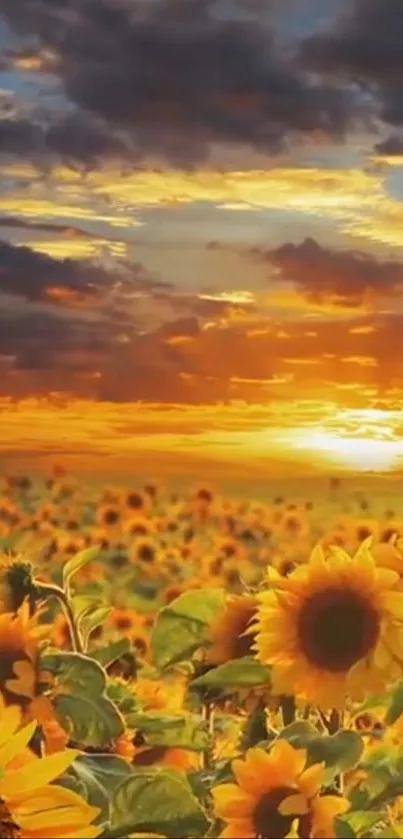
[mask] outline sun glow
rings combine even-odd
[[[331,464],[360,471],[391,471],[403,466],[403,425],[401,412],[372,409],[338,411],[334,418],[314,429],[296,429],[293,444],[296,449],[314,451]]]

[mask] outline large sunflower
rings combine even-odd
[[[57,833],[58,839],[92,839],[101,833],[101,829],[91,824],[99,813],[98,809],[89,805],[77,794],[60,786],[52,785],[54,780],[66,771],[79,752],[72,750],[64,750],[43,758],[38,758],[30,752],[27,747],[35,732],[36,722],[31,723],[20,730],[21,710],[16,706],[5,707],[4,701],[0,698],[0,836],[4,839],[47,839]]]
[[[221,839],[283,839],[298,830],[297,835],[307,837],[333,837],[333,818],[346,811],[350,803],[340,797],[331,795],[319,796],[324,773],[324,764],[315,764],[306,769],[307,754],[305,750],[296,750],[285,740],[278,740],[269,753],[259,748],[249,749],[244,759],[233,760],[232,767],[236,782],[223,784],[213,789],[215,815],[227,824],[220,835]]]
[[[261,601],[257,622],[255,647],[260,661],[273,666],[273,676],[276,692],[294,694],[303,700],[325,709],[343,707],[347,698],[360,699],[370,693],[379,693],[389,683],[400,676],[403,670],[403,594],[394,588],[400,578],[394,570],[377,567],[367,545],[363,545],[352,559],[341,549],[333,548],[327,558],[320,547],[313,550],[309,563],[296,569],[286,578],[269,569],[271,589],[258,596]]]
[[[209,634],[210,645],[206,653],[206,659],[209,664],[216,665],[252,654],[253,637],[247,633],[252,621],[256,616],[259,604],[257,598],[252,595],[229,595],[223,608],[212,623]]]

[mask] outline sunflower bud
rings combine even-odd
[[[32,612],[34,606],[36,590],[33,577],[33,569],[32,565],[29,561],[14,557],[4,556],[0,558],[0,613],[13,613],[17,611],[27,598]]]

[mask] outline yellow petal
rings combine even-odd
[[[76,750],[66,750],[41,759],[36,762],[34,771],[31,764],[13,772],[4,777],[0,783],[0,790],[2,797],[9,800],[16,799],[20,796],[25,795],[51,782],[64,773],[74,760],[81,753]]]
[[[279,813],[284,816],[297,816],[306,814],[309,810],[309,805],[304,795],[299,794],[289,796],[282,801],[278,808]]]
[[[388,611],[392,615],[399,620],[403,620],[403,593],[395,591],[389,591],[381,594],[381,604],[384,610]]]
[[[86,803],[78,794],[70,790],[60,786],[55,785],[53,786],[47,786],[34,791],[31,795],[22,799],[18,802],[13,802],[13,813],[24,816],[42,811],[51,810],[54,814],[57,808],[65,808],[80,807],[81,815],[87,817],[88,820],[93,820],[98,815],[99,810]]]
[[[272,758],[275,763],[278,770],[279,776],[284,784],[291,782],[302,773],[306,765],[307,753],[305,749],[295,749],[284,739],[279,739],[274,745],[270,753]]]
[[[10,738],[18,728],[20,726],[22,713],[20,707],[17,705],[13,705],[6,708],[0,708],[1,717],[0,726],[0,745],[9,740]]]
[[[26,747],[32,738],[37,727],[36,721],[34,721],[15,734],[5,743],[0,747],[0,767],[5,768],[10,761],[22,752]],[[0,780],[0,790],[3,786],[3,781]]]
[[[325,771],[325,763],[317,763],[319,764],[314,764],[304,771],[302,775],[299,777],[298,784],[303,794],[310,798],[314,796],[320,788],[322,784]]]
[[[70,830],[74,830],[76,826],[84,821],[82,809],[79,805],[78,807],[59,808],[36,813],[32,813],[25,815],[19,815],[18,820],[19,826],[23,829],[31,831],[40,830],[45,827],[51,826],[57,824],[57,828],[64,827]],[[94,807],[94,817],[99,813]],[[85,817],[86,822],[93,820]]]

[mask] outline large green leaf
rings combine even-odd
[[[116,682],[110,681],[107,685],[106,692],[109,698],[112,700],[126,720],[128,726],[130,727],[129,719],[133,715],[138,713],[140,709],[140,705],[139,701],[135,695],[124,682]]]
[[[190,685],[194,688],[198,688],[211,687],[223,689],[227,692],[244,688],[250,688],[270,684],[270,669],[249,655],[235,660],[229,661],[215,668],[196,678]]]
[[[162,609],[159,613],[152,633],[151,644],[154,662],[161,669],[169,667],[176,663],[190,658],[194,652],[206,643],[208,627],[222,605],[224,601],[224,591],[220,589],[205,589],[184,593],[170,604]]]
[[[327,768],[336,772],[349,770],[356,766],[362,754],[364,746],[362,738],[355,732],[347,730],[343,730],[331,736],[321,735],[315,727],[307,722],[298,721],[288,726],[281,732],[280,737],[287,739],[294,747],[307,749],[309,762],[314,763],[324,762]]]
[[[99,754],[95,756],[83,755],[78,757],[64,776],[58,783],[80,793],[83,798],[92,806],[98,807],[101,812],[97,821],[107,821],[108,815],[110,798],[115,789],[132,774],[132,769],[129,763],[122,758],[106,754]]]
[[[125,718],[130,727],[139,731],[144,735],[146,745],[189,749],[193,751],[204,751],[209,745],[208,734],[201,722],[199,716],[192,714],[177,716],[161,716],[149,713],[134,713]]]
[[[105,647],[100,648],[91,651],[91,657],[95,659],[102,667],[107,667],[132,650],[129,640],[126,638],[122,638],[117,641],[112,643]]]
[[[95,611],[105,605],[105,601],[100,597],[85,595],[76,595],[71,598],[71,605],[76,621],[80,621],[83,617],[83,616]]]
[[[86,643],[87,642],[92,632],[98,627],[102,625],[113,611],[113,607],[103,605],[93,611],[89,614],[84,615],[79,622],[79,629]]]
[[[81,551],[69,560],[63,567],[63,584],[64,588],[68,588],[71,580],[76,573],[98,557],[100,551],[100,547],[90,547]]]
[[[110,811],[110,823],[111,835],[116,839],[126,839],[132,833],[149,832],[160,833],[171,839],[183,839],[183,837],[195,837],[204,836],[208,828],[208,821],[204,811],[191,789],[184,775],[167,769],[157,770],[137,771],[117,788],[112,796]]]
[[[53,674],[57,680],[57,688],[52,695],[52,701],[58,721],[71,738],[84,745],[101,748],[107,745],[124,731],[124,721],[116,706],[105,694],[106,676],[101,666],[91,658],[75,653],[48,653],[42,656],[41,665],[43,669]]]
[[[355,832],[348,822],[341,818],[336,818],[334,823],[335,835],[336,839],[356,839],[356,834]]]
[[[376,812],[363,810],[363,811],[348,812],[343,818],[344,823],[347,823],[353,830],[357,837],[366,837],[373,828],[385,819],[385,811],[380,811]]]

